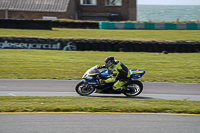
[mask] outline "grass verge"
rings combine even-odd
[[[69,80],[71,79],[76,80],[80,80],[85,71],[91,67],[95,65],[103,65],[106,57],[110,56],[114,56],[118,60],[125,64],[129,69],[138,69],[145,70],[146,74],[141,78],[142,81],[157,82],[171,82],[200,83],[200,64],[199,60],[200,56],[200,53],[172,53],[165,55],[156,53],[126,52],[105,52],[83,51],[69,51],[47,50],[29,50],[21,49],[23,50],[9,49],[0,49],[0,78],[9,79],[65,79]]]
[[[181,41],[199,41],[200,31],[198,30],[110,30],[90,29],[75,29],[53,28],[53,30],[36,30],[16,29],[2,29],[1,27],[0,31],[0,35],[7,36],[19,36],[28,37],[32,36],[37,37],[60,37],[64,38],[68,37],[79,38],[89,38],[104,39],[102,38],[111,39],[125,39],[144,40],[154,40]]]
[[[200,101],[175,100],[152,100],[146,99],[124,98],[108,98],[86,97],[0,97],[0,112],[121,112],[132,113],[136,112],[155,113],[177,113],[196,114],[200,114]]]

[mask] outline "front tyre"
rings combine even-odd
[[[140,81],[136,80],[135,81],[131,81],[128,85],[127,83],[126,89],[127,87],[127,92],[124,92],[124,95],[131,97],[133,97],[139,95],[143,90],[143,85]]]
[[[94,92],[95,90],[93,87],[89,85],[82,82],[80,82],[76,85],[75,89],[78,94],[82,96],[87,96]]]

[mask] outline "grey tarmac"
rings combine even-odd
[[[3,133],[103,133],[162,133],[198,133],[200,130],[200,115],[175,115],[171,114],[166,115],[162,114],[130,114],[108,113],[16,113],[6,114],[0,113],[0,132]]]
[[[177,133],[196,133],[200,131],[200,115],[188,115],[180,114],[182,115],[172,114],[131,114],[109,113],[0,113],[0,133],[103,133],[101,132],[110,133]],[[0,96],[79,96],[74,90],[75,85],[80,81],[74,80],[35,80],[23,79],[0,79]],[[143,82],[144,86],[144,91],[140,95],[134,98],[149,99],[167,99],[171,100],[175,99],[182,100],[195,100],[200,101],[200,89],[199,84],[171,83],[161,83]],[[106,97],[127,98],[123,95],[104,95],[92,94],[91,97]]]
[[[75,92],[75,88],[76,84],[80,81],[76,80],[52,80],[32,79],[0,79],[0,96],[76,96],[80,96]],[[134,98],[147,99],[154,99],[173,100],[185,100],[200,101],[200,84],[184,83],[175,83],[155,82],[143,82],[144,86],[143,92],[138,96]],[[94,93],[89,97],[120,97],[127,98],[123,94],[119,95],[115,95],[101,94]]]

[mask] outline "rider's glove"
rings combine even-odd
[[[102,69],[106,68],[104,64],[103,66],[96,65],[97,67],[97,69]]]
[[[102,67],[98,65],[97,64],[97,69],[101,69]]]

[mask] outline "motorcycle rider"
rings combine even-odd
[[[122,90],[126,88],[122,85],[125,85],[127,83],[127,79],[130,77],[130,73],[128,69],[124,64],[119,61],[114,59],[115,58],[110,56],[105,59],[105,65],[102,66],[98,66],[98,69],[105,68],[106,68],[112,71],[112,78],[106,79],[108,80],[102,80],[101,78],[100,83],[114,83],[113,88],[115,91],[119,92],[124,91]]]

